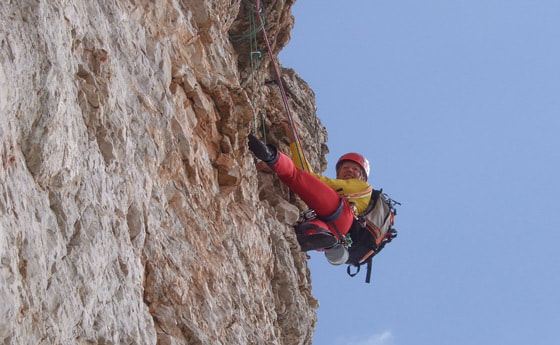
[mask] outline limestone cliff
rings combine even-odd
[[[9,0],[0,2],[0,343],[9,344],[310,344],[315,323],[317,302],[311,294],[309,270],[290,226],[299,213],[288,193],[272,175],[258,173],[245,143],[257,113],[247,41],[230,39],[248,33],[249,1],[241,0],[102,0],[90,1],[68,0]],[[319,172],[324,166],[326,132],[316,117],[313,92],[291,69],[281,70],[296,121],[312,164]],[[276,123],[286,117],[269,59],[262,57],[261,73],[256,76],[265,116],[267,139],[285,149],[287,142]],[[287,43],[293,22],[290,0],[262,1],[274,55]],[[257,35],[262,52],[262,37]]]

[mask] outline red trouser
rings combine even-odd
[[[285,154],[278,152],[279,156],[278,160],[274,165],[274,169],[282,182],[301,198],[305,202],[309,208],[313,209],[319,217],[329,217],[339,208],[341,197],[336,191],[313,175],[305,171],[296,168],[291,159]],[[345,235],[349,230],[352,224],[354,218],[352,210],[347,200],[343,197],[343,208],[339,217],[331,223],[326,223],[318,219],[311,221],[320,227],[327,229],[338,238],[337,232],[333,226],[333,222],[340,234]]]

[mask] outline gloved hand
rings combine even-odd
[[[269,164],[269,165],[273,165],[278,159],[278,153],[275,147],[266,144],[256,138],[253,134],[249,134],[248,139],[249,139],[248,144],[249,148],[257,158]]]

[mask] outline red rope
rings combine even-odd
[[[292,131],[298,147],[298,153],[301,164],[303,170],[306,170],[306,161],[303,149],[300,144],[299,136],[296,129],[291,110],[288,103],[288,99],[282,82],[279,70],[275,61],[269,41],[265,26],[262,19],[261,14],[260,0],[256,0],[256,4],[255,9],[257,13],[257,17],[259,22],[259,26],[262,27],[262,31],[263,35],[266,45],[269,57],[270,57],[277,79],[281,93],[284,105]]]

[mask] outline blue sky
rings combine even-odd
[[[298,0],[293,8],[295,23],[290,43],[279,55],[283,65],[294,69],[315,90],[318,115],[329,132],[329,176],[334,176],[334,164],[340,155],[351,150],[364,153],[373,165],[371,183],[402,203],[395,223],[400,235],[374,259],[372,284],[365,284],[363,272],[352,279],[346,275],[345,267],[330,266],[319,252],[310,255],[314,294],[320,302],[314,345],[401,345],[466,344],[551,345],[560,343],[560,261],[557,249],[560,245],[560,179],[560,118],[560,1],[504,1],[320,0]]]

